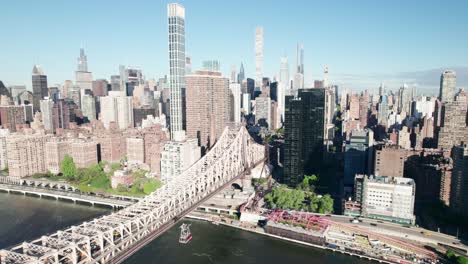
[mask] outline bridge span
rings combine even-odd
[[[265,147],[255,143],[243,126],[232,126],[226,128],[218,141],[210,151],[187,170],[180,175],[169,181],[159,189],[138,202],[117,212],[45,236],[29,242],[24,242],[7,250],[0,250],[0,264],[27,263],[121,263],[132,254],[177,223],[180,219],[212,196],[217,192],[248,172],[251,168],[265,160]]]
[[[87,203],[93,205],[100,205],[107,206],[118,209],[126,207],[134,203],[133,201],[129,201],[106,197],[99,197],[95,195],[88,195],[81,193],[65,191],[61,191],[53,189],[39,188],[26,186],[22,186],[11,184],[0,184],[0,190],[9,193],[18,193],[26,195],[33,195],[41,197],[46,197],[53,198],[57,200],[66,200],[75,202]]]

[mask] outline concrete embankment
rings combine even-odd
[[[240,222],[232,219],[232,223],[221,221],[217,221],[213,223],[219,224],[249,232],[274,238],[290,242],[303,245],[331,251],[337,252],[351,256],[378,262],[382,263],[395,264],[391,262],[366,256],[353,253],[337,249],[330,248],[322,245],[310,243],[290,238],[265,232],[264,228],[256,227],[251,227],[251,228],[240,226]],[[212,215],[205,215],[198,213],[192,213],[186,216],[186,218],[198,220],[203,221],[213,222],[212,218],[211,220]],[[231,219],[228,220],[231,221]]]

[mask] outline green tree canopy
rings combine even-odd
[[[318,205],[318,212],[321,213],[329,213],[333,212],[333,205],[334,201],[328,193],[320,198]]]
[[[279,186],[272,189],[272,191],[265,196],[265,201],[268,207],[273,209],[277,208],[282,209],[298,210],[302,210],[311,212],[328,213],[333,212],[333,200],[330,195],[318,196],[314,193],[310,191],[306,191],[299,189],[290,189],[283,186]]]
[[[72,157],[66,154],[61,163],[61,171],[64,177],[68,179],[72,179],[75,177],[76,173],[76,166]]]
[[[305,175],[303,180],[299,185],[298,183],[297,189],[310,192],[314,192],[315,190],[315,186],[317,183],[319,178],[315,175]]]

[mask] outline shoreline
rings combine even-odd
[[[330,248],[328,247],[310,243],[285,237],[280,236],[260,231],[259,231],[257,227],[253,229],[244,227],[237,225],[221,221],[214,221],[209,218],[214,215],[205,214],[200,212],[193,212],[188,214],[184,218],[214,223],[237,229],[270,237],[276,239],[293,243],[325,250],[336,252],[350,256],[355,257],[362,259],[366,259],[370,261],[382,263],[395,264],[395,262],[391,262],[389,261],[368,256],[349,252],[343,250]],[[23,196],[25,195],[15,192],[8,193],[6,192],[1,192],[7,194],[19,195]],[[39,198],[39,196],[28,196],[35,199],[35,197]],[[81,205],[90,206],[86,203]],[[60,202],[66,202],[64,199]],[[235,220],[233,221],[239,222],[239,220]],[[202,216],[194,215],[198,214]]]
[[[378,259],[368,256],[352,253],[338,249],[334,249],[319,245],[309,243],[302,241],[284,237],[263,232],[253,229],[251,229],[235,225],[220,221],[216,221],[217,224],[249,232],[285,241],[310,247],[336,252],[350,256],[368,260],[381,263],[394,264],[394,262],[386,261],[387,260]],[[189,219],[210,222],[214,222],[208,218],[200,217],[202,216],[198,216],[191,214],[189,214],[183,218]]]

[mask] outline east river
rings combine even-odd
[[[207,222],[186,220],[185,223],[190,223],[193,236],[192,241],[186,245],[178,244],[179,227],[173,228],[155,240],[124,262],[128,264],[155,263],[161,264],[178,263],[204,264],[209,263],[230,263],[234,264],[246,263],[285,264],[294,263],[327,264],[343,263],[356,264],[373,263],[371,262],[328,251],[300,245],[271,238],[223,226],[217,226]],[[21,243],[25,240],[30,240],[55,231],[110,212],[108,209],[46,199],[42,199],[13,194],[0,193],[0,249]]]

